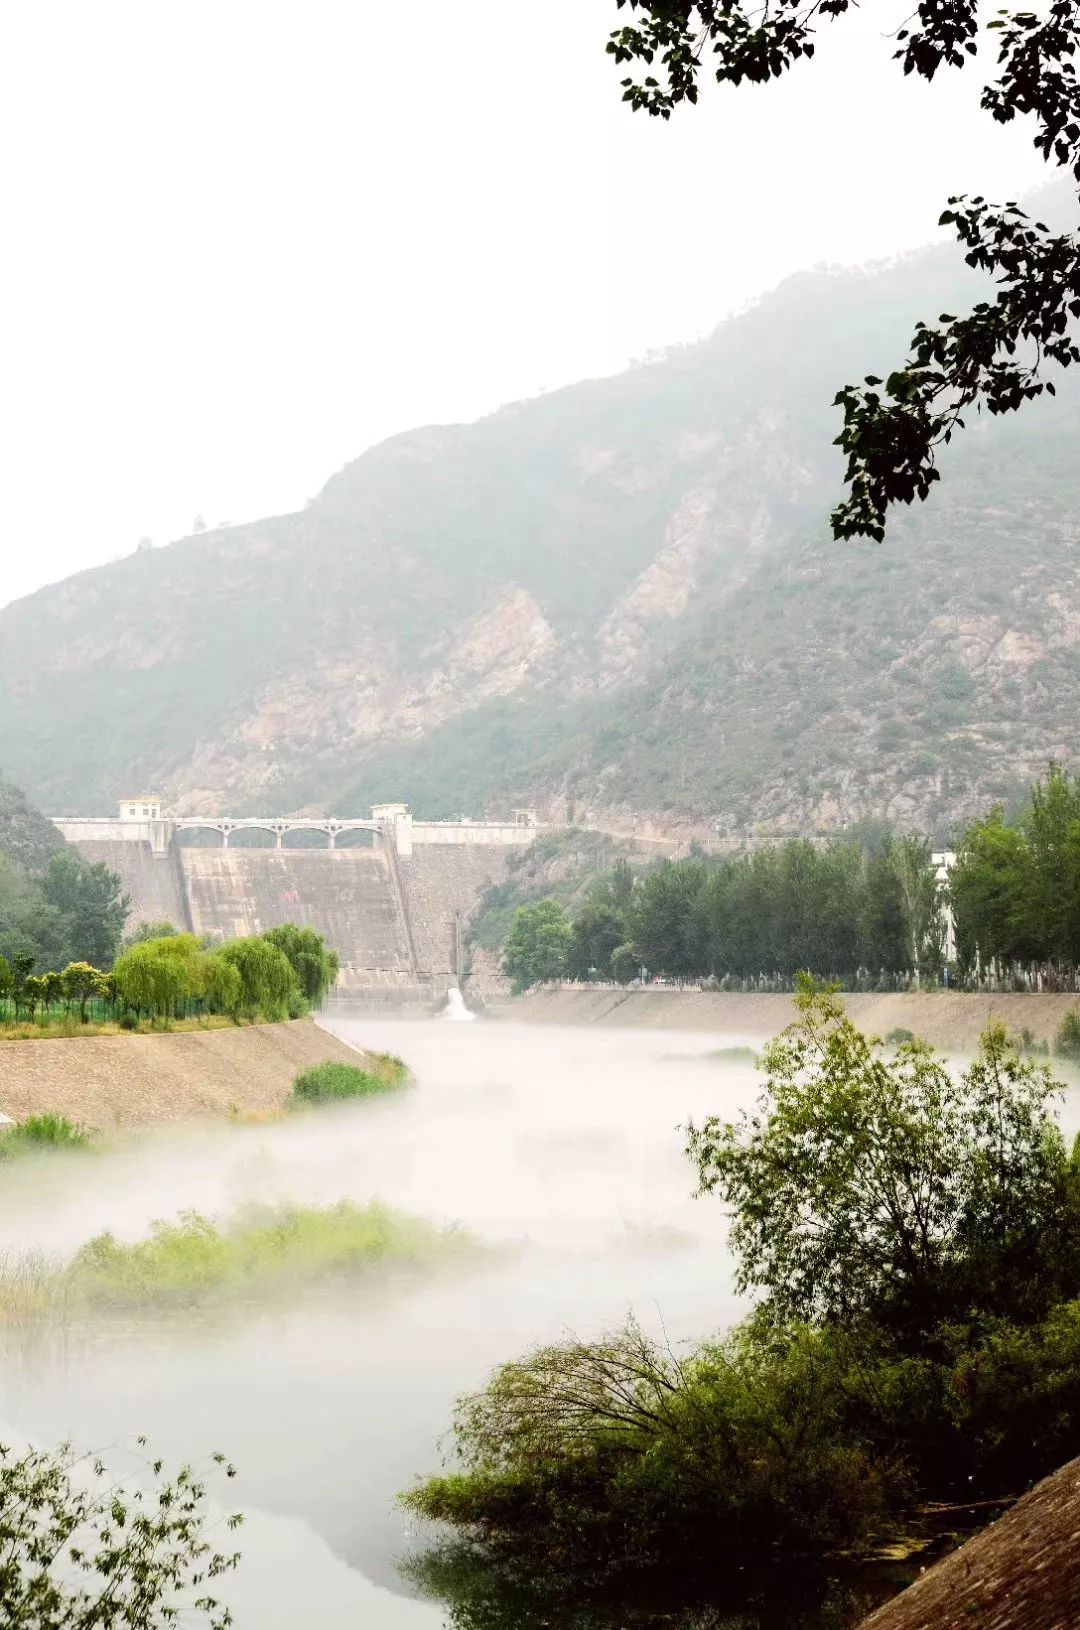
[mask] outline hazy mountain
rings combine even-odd
[[[0,854],[33,872],[43,870],[52,856],[64,847],[64,841],[53,824],[34,807],[20,790],[0,776]]]
[[[376,447],[338,473],[304,512],[196,536],[69,579],[0,612],[0,743],[9,770],[49,810],[97,812],[132,791],[157,790],[181,810],[279,811],[315,804],[351,814],[379,798],[404,797],[426,814],[499,811],[520,802],[617,823],[828,830],[866,810],[941,828],[1030,778],[1050,755],[1073,760],[1080,714],[1080,391],[1067,379],[1057,399],[1005,422],[977,421],[941,459],[945,478],[930,504],[898,518],[884,547],[831,543],[826,516],[841,487],[832,394],[846,380],[896,364],[914,319],[955,307],[974,287],[951,251],[933,251],[872,272],[822,272],[795,278],[704,341],[613,379],[588,382],[502,411],[476,425],[419,429]]]

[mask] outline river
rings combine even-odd
[[[240,1630],[284,1630],[305,1622],[329,1630],[434,1630],[453,1622],[440,1602],[419,1597],[398,1570],[429,1541],[395,1504],[395,1493],[440,1464],[438,1446],[457,1394],[480,1384],[495,1364],[571,1330],[589,1337],[623,1321],[628,1311],[676,1345],[728,1325],[737,1314],[719,1204],[694,1198],[681,1127],[712,1109],[729,1113],[755,1095],[756,1078],[741,1036],[367,1019],[338,1008],[328,1026],[353,1044],[401,1054],[414,1072],[415,1085],[390,1098],[266,1124],[154,1131],[97,1158],[6,1174],[0,1248],[65,1253],[105,1227],[125,1239],[139,1238],[152,1221],[190,1208],[223,1217],[252,1199],[314,1203],[376,1198],[426,1219],[457,1222],[493,1249],[481,1259],[416,1275],[374,1275],[293,1303],[255,1304],[212,1317],[111,1323],[51,1340],[8,1340],[0,1357],[0,1417],[9,1435],[107,1450],[143,1433],[173,1461],[222,1449],[240,1469],[229,1500],[246,1513],[242,1565],[226,1588]]]

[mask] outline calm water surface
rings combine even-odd
[[[234,1308],[207,1319],[100,1326],[64,1337],[7,1343],[0,1357],[0,1419],[9,1435],[106,1449],[144,1432],[170,1460],[222,1448],[241,1469],[228,1498],[248,1515],[240,1540],[245,1562],[228,1589],[240,1630],[284,1630],[305,1622],[329,1630],[434,1630],[453,1621],[440,1603],[418,1598],[398,1568],[429,1541],[393,1503],[396,1492],[439,1465],[438,1446],[456,1395],[481,1383],[494,1364],[569,1331],[592,1337],[634,1313],[677,1345],[725,1326],[737,1315],[719,1205],[694,1199],[681,1126],[711,1110],[730,1112],[756,1094],[750,1061],[709,1056],[760,1037],[364,1019],[339,1009],[328,1025],[353,1044],[399,1052],[413,1068],[417,1086],[390,1099],[264,1125],[163,1132],[80,1166],[6,1174],[0,1248],[67,1252],[104,1227],[129,1240],[143,1236],[152,1220],[192,1208],[223,1217],[253,1200],[317,1203],[376,1198],[427,1219],[458,1222],[495,1249],[480,1261],[415,1275],[397,1271],[300,1297],[284,1305]]]

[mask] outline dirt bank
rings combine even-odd
[[[614,1025],[622,1027],[665,1028],[765,1037],[778,1033],[794,1016],[793,1000],[785,995],[699,992],[664,989],[633,990],[545,990],[516,999],[492,1011],[492,1017],[533,1023]],[[1066,1011],[1080,1008],[1080,997],[1064,995],[976,995],[940,992],[932,993],[850,995],[845,999],[854,1020],[865,1030],[882,1036],[894,1028],[905,1028],[940,1047],[971,1048],[991,1017],[998,1018],[1017,1031],[1027,1027],[1038,1040],[1052,1041]]]
[[[202,1115],[257,1114],[281,1109],[297,1072],[329,1058],[356,1062],[358,1053],[308,1019],[294,1022],[205,1031],[0,1042],[0,1111],[18,1120],[47,1111],[62,1114],[84,1125],[101,1127],[182,1120]]]

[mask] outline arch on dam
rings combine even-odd
[[[220,833],[222,841],[221,848],[228,848],[231,835],[241,831],[261,831],[270,833],[274,837],[276,849],[286,847],[285,839],[292,833],[324,833],[327,839],[326,848],[333,849],[340,834],[347,832],[379,832],[383,829],[377,821],[365,819],[286,817],[173,817],[172,824],[177,833],[188,830],[205,830]]]

